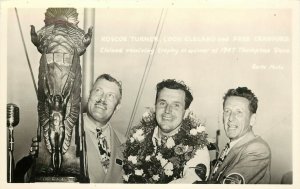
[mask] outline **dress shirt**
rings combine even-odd
[[[227,155],[231,149],[232,149],[234,145],[238,143],[238,142],[244,138],[245,138],[245,135],[243,135],[243,136],[235,140],[229,142],[229,147],[226,154]]]

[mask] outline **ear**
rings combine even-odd
[[[183,119],[187,118],[190,112],[189,108],[188,110],[187,108],[184,112],[184,114]]]
[[[118,104],[116,107],[114,112],[116,112],[121,108],[121,104]]]
[[[255,113],[251,115],[250,120],[250,126],[254,126],[256,122],[256,114]]]

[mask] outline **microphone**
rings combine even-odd
[[[13,157],[14,144],[13,127],[17,126],[19,122],[19,108],[14,104],[10,103],[8,104],[7,105],[7,125],[9,133],[8,138],[9,136],[8,141],[9,145],[8,146],[8,160],[7,165],[8,163],[7,170],[7,177],[8,183],[12,183],[14,179],[14,155]]]
[[[206,182],[206,177],[207,169],[205,165],[201,163],[199,164],[197,164],[196,167],[192,167],[195,168],[195,172],[199,177],[202,181],[197,181],[193,183],[196,184],[205,184]]]
[[[19,121],[19,108],[17,107],[18,106],[12,103],[8,103],[10,104],[7,104],[7,124],[8,128],[10,126],[14,127],[18,125]]]

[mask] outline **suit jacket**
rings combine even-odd
[[[250,184],[265,184],[270,183],[270,172],[271,156],[271,152],[269,147],[267,143],[260,137],[254,135],[252,131],[250,131],[236,144],[232,148],[227,155],[223,163],[219,167],[215,175],[210,179],[218,183],[222,183],[226,177],[226,181],[230,180],[234,180],[234,178],[240,178],[235,181],[243,179],[245,183]]]
[[[105,173],[100,160],[98,144],[92,139],[93,135],[87,128],[86,130],[86,124],[92,124],[88,118],[87,119],[87,115],[84,115],[84,124],[86,136],[87,159],[88,172],[91,184],[92,183],[121,183],[123,182],[122,177],[122,164],[123,156],[121,150],[121,144],[115,132],[111,126],[109,126],[110,131],[111,135],[110,140],[110,151],[111,149],[110,163],[108,168],[107,173]]]

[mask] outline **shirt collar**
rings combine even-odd
[[[238,143],[238,142],[244,138],[245,138],[246,134],[244,135],[236,140],[235,140],[231,142],[229,142],[229,146],[228,153],[232,148],[232,147]]]
[[[86,129],[95,134],[97,133],[96,130],[97,128],[102,129],[103,132],[106,131],[107,128],[110,127],[110,122],[108,122],[105,126],[101,127],[97,126],[91,119],[87,114],[84,114],[84,118],[85,122],[84,124]]]
[[[160,140],[161,138],[158,132],[158,126],[156,126],[153,133],[152,139],[155,139]]]
[[[159,141],[161,141],[161,139],[163,136],[161,131],[159,127],[157,126],[156,126],[153,132],[152,140],[155,139]],[[178,132],[180,128],[180,126],[175,129],[175,130],[170,133],[170,135],[164,137],[169,137],[173,136],[178,133]]]

